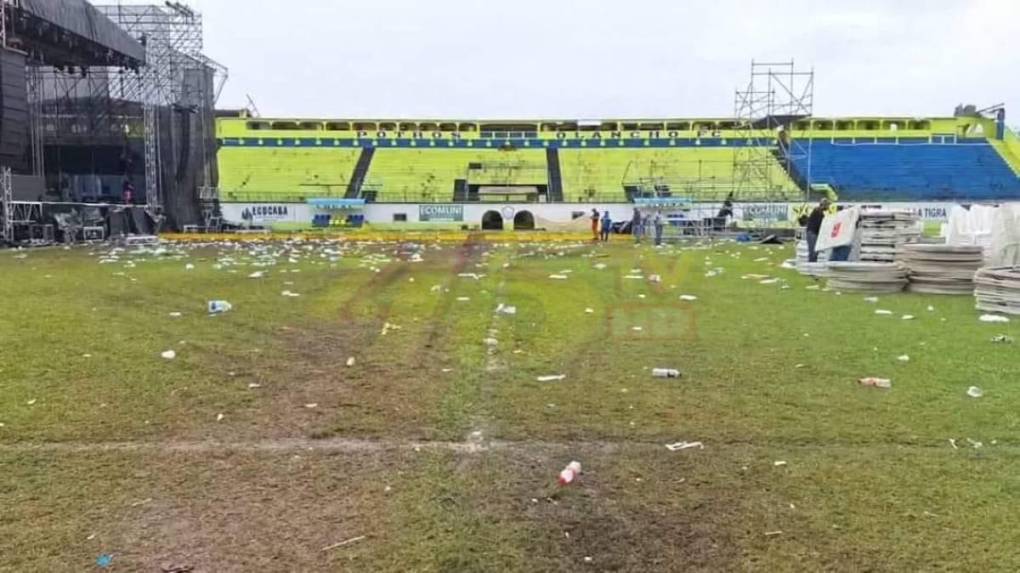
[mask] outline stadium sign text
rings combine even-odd
[[[429,221],[438,221],[461,222],[464,220],[464,212],[463,205],[445,205],[423,204],[419,206],[419,220],[424,222]]]
[[[562,132],[546,133],[542,139],[574,140],[590,140],[655,139],[673,139],[690,137],[690,132],[670,131],[648,131]],[[477,133],[447,132],[396,131],[392,132],[386,131],[371,132],[367,131],[358,131],[356,139],[381,139],[442,140],[458,140],[465,139],[465,135],[477,137]],[[539,137],[533,131],[527,137],[524,132],[495,132],[500,135],[491,139],[518,139]]]
[[[260,205],[247,206],[242,213],[242,219],[249,221],[268,221],[279,220],[285,218],[289,215],[289,207],[286,205]]]

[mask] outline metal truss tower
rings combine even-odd
[[[814,71],[798,71],[793,62],[763,63],[752,61],[750,79],[746,89],[736,91],[735,105],[738,145],[734,161],[735,198],[739,200],[789,200],[788,183],[791,177],[806,194],[810,189],[811,142],[809,138],[798,139],[795,128],[798,121],[809,119],[813,114]]]
[[[14,242],[13,225],[13,195],[12,172],[9,167],[2,167],[0,170],[0,245]]]
[[[118,4],[95,6],[99,11],[144,45],[147,64],[138,69],[91,67],[87,69],[57,68],[35,64],[36,70],[30,70],[29,105],[40,105],[44,125],[39,127],[39,152],[35,153],[36,141],[33,137],[33,169],[42,171],[42,139],[52,137],[81,144],[123,145],[128,138],[143,140],[146,203],[150,207],[162,207],[167,197],[163,188],[173,164],[163,165],[163,160],[179,142],[173,138],[192,137],[194,143],[207,141],[215,113],[215,103],[227,79],[228,69],[203,54],[203,27],[201,14],[178,2],[168,2],[150,5],[128,5]],[[161,129],[174,119],[172,110],[195,115],[199,133],[176,134],[174,129]],[[202,146],[199,186],[212,186],[213,151]],[[40,77],[32,88],[34,73]]]

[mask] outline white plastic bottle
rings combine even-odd
[[[679,370],[674,369],[658,368],[654,368],[652,372],[653,377],[658,378],[679,378],[681,374]]]

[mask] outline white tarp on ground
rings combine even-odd
[[[973,205],[968,209],[956,205],[951,209],[946,230],[946,242],[950,245],[971,245],[984,247],[986,263],[991,266],[1004,266],[1020,264],[1020,203],[1006,203],[998,207],[992,207],[980,205]]]
[[[992,222],[990,246],[987,252],[987,263],[992,266],[1005,266],[1020,265],[1020,203],[1008,203],[1000,206],[996,211]]]
[[[826,216],[822,223],[816,245],[816,251],[826,250],[847,245],[853,242],[860,213],[859,208],[853,207]]]
[[[972,205],[969,209],[956,205],[951,208],[946,229],[946,244],[953,246],[980,246],[987,249],[991,242],[991,229],[997,208],[983,205]]]

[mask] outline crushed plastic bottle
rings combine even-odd
[[[232,306],[229,302],[222,300],[213,300],[207,302],[208,314],[219,314],[227,312],[231,310]]]
[[[859,383],[864,386],[874,387],[878,388],[887,389],[891,388],[892,384],[891,380],[887,379],[880,378],[874,377],[867,377],[865,378],[859,379]]]
[[[575,481],[578,476],[580,475],[582,470],[580,462],[576,461],[571,461],[560,473],[558,479],[558,483],[562,486],[568,485]]]
[[[676,369],[658,368],[653,368],[652,373],[653,377],[658,378],[679,378],[681,375],[680,371]]]

